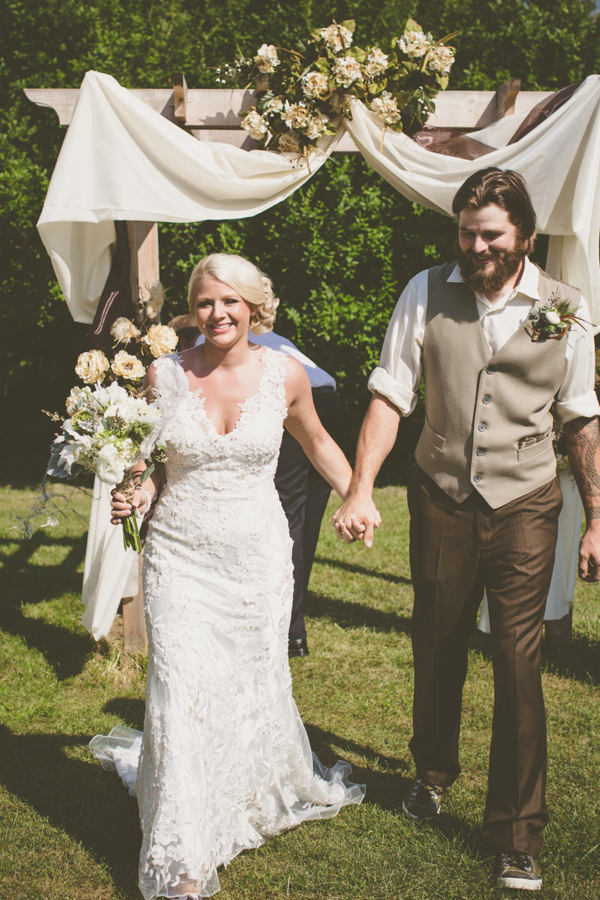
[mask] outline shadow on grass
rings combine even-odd
[[[70,758],[69,749],[86,747],[91,735],[15,735],[7,728],[0,726],[0,780],[9,792],[26,804],[53,827],[67,834],[106,867],[116,888],[128,896],[137,897],[137,863],[141,841],[136,802],[127,792],[114,774],[105,772],[96,762]],[[362,756],[366,765],[353,767],[352,782],[366,784],[367,792],[365,801],[400,816],[402,798],[410,785],[412,765],[408,760],[384,756],[371,748],[309,724],[307,730],[314,750],[326,765],[330,765],[346,753]],[[458,838],[470,855],[479,857],[482,853],[478,831],[450,815],[442,814],[433,826],[451,842]],[[143,700],[123,697],[109,701],[104,708],[135,726],[140,725],[143,717]]]
[[[342,628],[359,628],[364,626],[385,633],[394,632],[406,634],[410,634],[410,618],[393,613],[381,611],[359,603],[355,603],[328,597],[312,592],[308,592],[305,603],[304,611],[307,616],[314,619],[325,618],[330,619]]]
[[[0,546],[18,543],[15,553],[3,557],[2,582],[2,601],[0,605],[0,628],[7,633],[22,637],[28,646],[41,652],[60,680],[74,676],[82,670],[85,660],[93,649],[91,638],[85,632],[77,633],[66,628],[24,615],[22,608],[23,604],[34,604],[58,598],[67,593],[79,594],[81,590],[82,574],[76,571],[85,556],[86,535],[75,538],[65,537],[55,539],[43,532],[36,532],[31,539],[0,539]],[[60,563],[53,565],[32,565],[29,560],[41,546],[48,547],[69,547],[66,557]]]
[[[587,684],[600,685],[600,642],[589,639],[587,636],[576,633],[566,642],[559,642],[555,639],[544,639],[542,643],[542,671],[568,679],[572,679]],[[487,659],[492,660],[490,635],[475,629],[471,641],[471,648],[476,650]]]
[[[121,697],[116,697],[107,702],[103,708],[103,712],[117,716],[121,722],[128,726],[139,730],[143,730],[145,707],[145,701],[139,698]]]
[[[322,564],[329,567],[341,569],[353,574],[363,575],[396,584],[404,584],[408,585],[412,584],[412,580],[406,577],[389,573],[379,572],[366,567],[333,559],[318,557],[313,562]]]
[[[27,804],[54,827],[65,832],[107,867],[116,886],[128,896],[137,897],[137,863],[141,841],[136,800],[126,792],[118,778],[107,773],[90,757],[90,763],[68,757],[69,748],[86,746],[91,735],[15,735],[0,725],[0,780],[11,793]]]
[[[411,759],[388,757],[368,747],[310,724],[305,724],[312,748],[325,765],[332,766],[344,754],[362,756],[372,767],[353,765],[350,780],[355,783],[364,783],[366,787],[365,803],[375,805],[396,815],[403,817],[402,808],[402,800],[412,782],[414,766]],[[476,858],[486,857],[480,831],[446,812],[442,809],[442,813],[429,825],[417,825],[407,820],[406,825],[411,828],[431,827],[448,838],[450,843],[458,839],[467,853]]]

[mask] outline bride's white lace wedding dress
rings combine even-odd
[[[344,804],[361,802],[365,788],[348,783],[349,766],[341,761],[328,771],[314,757],[292,696],[287,654],[288,627],[292,598],[291,540],[273,481],[286,410],[284,389],[286,356],[265,348],[257,392],[244,400],[236,426],[229,434],[219,435],[205,412],[201,391],[191,391],[176,355],[156,362],[156,389],[165,424],[161,441],[167,452],[167,481],[150,526],[144,557],[144,593],[149,639],[146,715],[137,777],[137,747],[126,749],[135,735],[119,727],[108,738],[96,737],[91,746],[96,755],[115,764],[127,784],[135,783],[143,835],[140,863],[140,887],[145,899],[186,895],[211,896],[219,890],[217,870],[243,850],[305,820],[333,816]]]

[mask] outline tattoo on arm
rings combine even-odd
[[[572,472],[577,482],[588,521],[592,519],[600,519],[600,431],[598,425],[598,419],[595,417],[590,419],[580,418],[575,419],[564,426],[568,452],[568,457]]]

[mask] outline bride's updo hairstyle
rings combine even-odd
[[[188,301],[190,312],[195,316],[195,303],[198,284],[203,277],[210,276],[230,287],[243,298],[250,308],[249,330],[256,335],[271,331],[276,317],[276,311],[279,301],[274,295],[271,279],[250,261],[238,255],[222,253],[213,253],[200,260],[193,270],[188,287]]]

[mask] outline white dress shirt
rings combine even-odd
[[[428,270],[423,270],[411,280],[401,295],[390,320],[382,350],[379,365],[371,374],[368,385],[370,390],[385,395],[405,417],[414,410],[417,400],[417,391],[422,372],[422,352],[428,300]],[[573,325],[561,340],[566,340],[566,367],[564,380],[556,396],[554,414],[559,423],[563,424],[577,417],[592,417],[600,413],[600,407],[594,390],[595,372],[595,352],[592,328]],[[490,351],[490,355],[497,353],[527,319],[535,301],[540,299],[538,288],[538,270],[526,257],[523,271],[517,286],[492,304],[481,294],[475,293],[477,310]],[[586,322],[591,322],[586,301],[582,299],[576,315]],[[449,282],[463,282],[458,264],[448,279]]]

